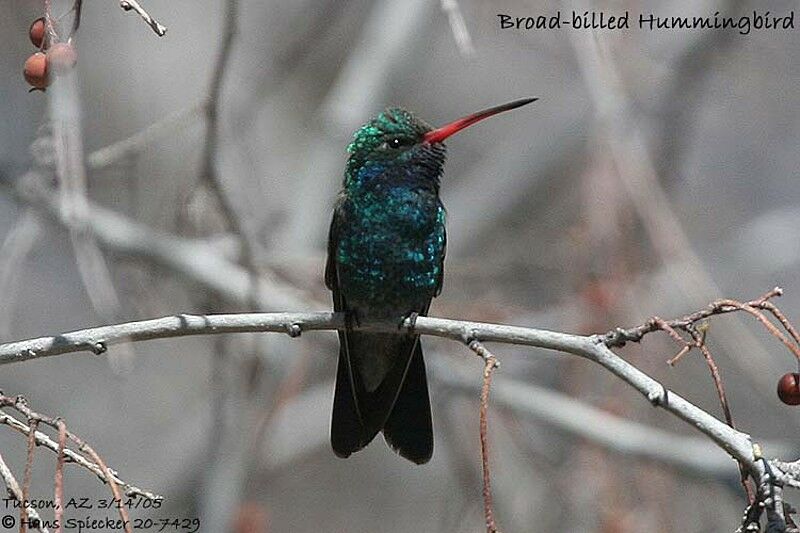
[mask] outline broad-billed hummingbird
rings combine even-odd
[[[432,457],[433,439],[430,403],[422,351],[418,336],[404,332],[388,333],[352,330],[352,325],[366,319],[401,320],[427,314],[432,299],[441,292],[446,244],[445,210],[439,196],[440,181],[445,161],[445,139],[484,118],[525,105],[536,100],[529,97],[472,114],[435,129],[404,109],[389,108],[362,126],[348,147],[349,154],[342,188],[335,206],[329,237],[325,282],[333,294],[334,310],[346,313],[349,328],[339,332],[340,348],[331,426],[331,443],[336,456],[345,457],[365,447],[381,430],[388,445],[404,457],[418,464],[426,463]]]

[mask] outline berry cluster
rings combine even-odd
[[[46,19],[42,17],[33,21],[29,30],[29,36],[31,41],[39,50],[28,57],[25,62],[23,72],[26,82],[35,90],[43,90],[50,85],[52,79],[51,74],[59,75],[68,71],[73,68],[77,60],[77,53],[71,42],[58,42],[56,33],[52,29],[48,31]]]

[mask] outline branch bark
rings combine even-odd
[[[652,404],[665,410],[698,429],[735,459],[741,462],[751,474],[762,478],[764,467],[755,453],[750,436],[734,429],[662,385],[617,355],[606,345],[607,337],[600,335],[583,336],[525,327],[454,320],[430,317],[418,317],[413,325],[406,319],[399,328],[419,334],[448,338],[464,343],[474,340],[531,346],[576,355],[597,363],[643,394]],[[252,332],[278,332],[296,336],[299,332],[319,330],[340,330],[345,328],[344,316],[340,313],[319,312],[315,313],[250,313],[207,315],[190,315],[186,314],[79,330],[49,337],[44,337],[0,345],[0,365],[39,358],[84,351],[103,353],[109,346],[121,343],[195,335]],[[397,331],[398,325],[392,322],[363,322],[359,328],[380,331]]]

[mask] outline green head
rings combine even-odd
[[[446,152],[443,142],[446,138],[479,121],[501,112],[516,108],[531,102],[536,99],[523,99],[472,114],[435,129],[405,109],[389,108],[362,126],[354,135],[354,139],[348,147],[349,156],[344,183],[346,190],[352,190],[387,179],[397,182],[412,182],[418,185],[432,187],[437,191],[445,160]]]

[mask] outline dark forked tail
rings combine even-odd
[[[427,463],[432,456],[433,440],[431,412],[425,368],[421,346],[418,338],[409,336],[355,332],[340,332],[340,349],[331,427],[331,444],[337,456],[346,457],[361,449],[371,442],[378,432],[382,430],[387,444],[402,456],[418,464]],[[371,392],[366,389],[359,368],[363,362],[375,361],[385,357],[393,363],[379,386]]]

